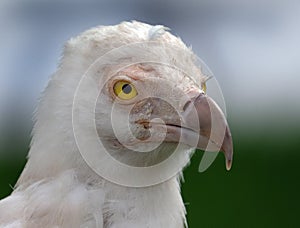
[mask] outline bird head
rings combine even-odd
[[[83,156],[90,164],[100,158],[100,163],[94,163],[93,168],[107,166],[107,153],[115,159],[124,164],[136,167],[152,166],[160,163],[171,157],[175,150],[182,154],[189,152],[183,158],[185,165],[189,158],[190,152],[197,148],[202,150],[213,151],[223,151],[226,159],[226,167],[230,170],[232,159],[232,141],[230,131],[225,116],[217,104],[206,93],[206,83],[208,77],[197,63],[197,59],[193,52],[179,38],[174,36],[163,26],[153,26],[135,21],[133,22],[124,22],[118,25],[93,28],[72,39],[67,42],[59,68],[50,81],[36,114],[37,119],[33,133],[32,147],[29,155],[30,159],[27,165],[29,171],[24,173],[20,180],[48,175],[50,169],[52,173],[58,172],[62,169],[76,168],[84,167]],[[97,140],[102,146],[100,150],[94,144]],[[107,170],[114,169],[110,165]],[[104,149],[106,153],[99,154]]]
[[[140,166],[147,166],[154,165],[168,158],[178,146],[183,151],[188,151],[192,148],[197,148],[203,150],[216,151],[220,150],[224,152],[226,160],[226,168],[230,169],[232,157],[232,144],[230,131],[223,113],[216,103],[205,93],[205,82],[198,84],[184,72],[179,71],[177,68],[173,68],[169,65],[164,65],[160,61],[153,63],[136,63],[122,68],[114,75],[110,76],[103,87],[97,100],[95,111],[95,115],[98,134],[110,154],[120,161],[129,165]]]

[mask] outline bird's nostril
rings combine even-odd
[[[190,101],[191,100],[187,101],[183,107],[183,111],[185,111],[190,104],[192,102]]]

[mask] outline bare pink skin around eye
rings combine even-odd
[[[135,80],[139,80],[153,76],[151,77],[155,76],[153,75],[158,76],[157,72],[150,66],[138,64],[134,64],[136,65],[132,65],[122,70],[117,74],[120,75],[126,75],[131,78]]]

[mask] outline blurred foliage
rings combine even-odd
[[[277,131],[263,131],[256,133],[249,133],[246,128],[238,132],[234,137],[234,144],[235,150],[233,166],[230,172],[225,170],[224,157],[221,153],[211,167],[203,173],[197,173],[198,168],[202,153],[196,153],[193,157],[191,165],[185,171],[185,182],[183,185],[183,195],[186,203],[189,224],[191,228],[202,227],[300,227],[300,174],[299,170],[300,160],[300,155],[298,151],[300,147],[299,133],[300,128],[296,128],[290,131],[282,131],[282,134],[277,135],[277,132],[283,130],[278,127]]]
[[[202,227],[299,227],[300,201],[300,176],[299,167],[300,155],[297,151],[300,147],[299,133],[300,127],[280,129],[282,133],[278,134],[279,129],[265,131],[262,127],[256,132],[244,127],[232,127],[233,132],[235,151],[233,167],[230,172],[225,170],[224,158],[223,153],[219,155],[211,167],[203,173],[198,172],[199,163],[203,153],[199,151],[193,156],[191,164],[185,171],[185,182],[182,187],[183,194],[187,210],[189,227],[193,228]],[[11,137],[11,141],[5,142],[9,145],[4,149],[11,151],[10,156],[0,159],[0,198],[7,196],[12,190],[11,186],[15,183],[25,163],[29,144],[28,140],[17,140]]]

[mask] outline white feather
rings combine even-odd
[[[126,44],[153,39],[163,35],[162,41],[172,43],[191,52],[182,42],[179,38],[172,36],[164,26],[152,26],[137,22],[124,22],[119,25],[94,28],[69,41],[66,45],[61,63],[57,71],[48,84],[36,114],[36,123],[34,127],[31,147],[27,164],[12,195],[0,201],[0,227],[10,228],[15,227],[100,227],[118,228],[151,227],[164,227],[183,228],[185,223],[185,208],[180,193],[180,174],[165,182],[154,186],[141,188],[132,188],[116,185],[98,176],[85,162],[78,151],[72,130],[72,108],[73,96],[77,85],[86,68],[97,58],[113,48]],[[193,60],[185,56],[176,56],[176,61],[183,65],[189,64],[189,72],[198,82],[202,80],[196,67],[193,67]],[[149,53],[149,55],[156,55],[158,59],[170,59],[170,53]],[[179,77],[169,74],[172,80],[177,80],[180,87],[185,85]],[[82,103],[82,114],[88,117],[94,113],[85,112]],[[90,102],[88,97],[83,98],[86,102]],[[105,116],[105,109],[101,110]]]
[[[170,30],[169,28],[162,25],[155,25],[157,26],[153,26],[152,29],[151,27],[148,33],[149,40],[153,40],[163,35],[165,32]]]

